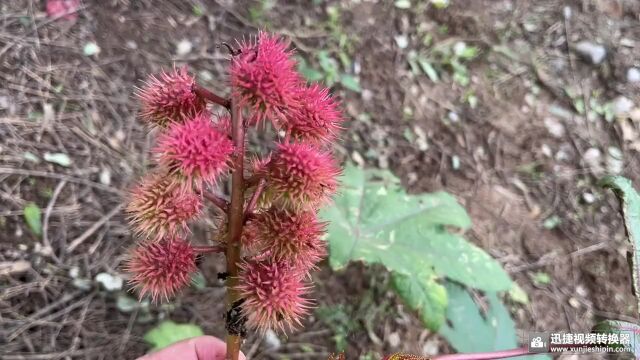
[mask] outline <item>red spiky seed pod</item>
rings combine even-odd
[[[295,102],[294,94],[300,83],[300,79],[295,69],[295,61],[291,58],[291,54],[287,49],[289,44],[276,37],[261,31],[255,41],[244,42],[240,44],[240,53],[233,58],[230,70],[230,78],[234,98],[238,99],[240,105],[248,107],[251,111],[252,117],[248,120],[252,124],[258,123],[267,118],[276,121],[283,118],[284,110]]]
[[[269,203],[276,203],[286,208],[294,210],[316,208],[328,202],[337,189],[337,177],[340,171],[330,153],[307,143],[293,143],[289,144],[280,144],[266,167],[265,175],[267,183],[262,202]]]
[[[268,249],[271,258],[275,261],[288,263],[303,272],[309,271],[326,256],[326,244],[321,238],[325,231],[326,224],[318,220],[314,211],[301,211],[296,213],[273,207],[256,215],[252,222],[252,234],[256,237],[258,246],[263,249]]]
[[[182,238],[174,237],[167,237],[158,241],[152,242],[144,242],[133,250],[125,266],[125,270],[133,274],[129,282],[140,290],[139,295],[141,299],[146,295],[150,295],[153,302],[161,300],[167,300],[179,290],[189,284],[196,269],[196,253],[190,243]]]
[[[144,178],[137,187],[132,190],[130,200],[126,209],[131,225],[138,236],[153,238],[163,237],[167,235],[176,235],[179,231],[188,232],[187,222],[200,215],[203,205],[201,198],[186,188],[181,186],[163,174],[151,174]]]
[[[150,75],[142,88],[137,89],[137,95],[142,104],[140,115],[143,120],[152,125],[164,128],[169,124],[173,122],[181,122],[188,118],[192,117],[206,109],[206,101],[194,92],[195,79],[187,73],[186,66],[167,73],[163,71],[159,77]]]
[[[232,126],[231,120],[230,116],[226,115],[224,116],[217,117],[217,118],[214,125],[218,131],[219,131],[224,134],[231,138]]]
[[[305,296],[309,288],[303,283],[304,274],[284,263],[274,262],[267,260],[260,261],[246,261],[240,264],[239,283],[236,289],[244,301],[242,305],[242,313],[246,318],[248,327],[263,333],[268,329],[285,331],[292,330],[301,325],[301,319],[309,310],[311,303]]]
[[[173,123],[158,140],[158,145],[155,150],[158,154],[160,164],[166,167],[172,175],[189,183],[193,181],[198,189],[202,188],[203,183],[214,184],[219,176],[228,170],[231,155],[234,149],[233,144],[228,135],[220,131],[216,124],[212,122],[207,113],[201,113],[183,123]]]
[[[333,140],[341,129],[341,125],[344,120],[338,106],[338,104],[331,96],[327,88],[314,83],[313,85],[299,88],[295,96],[297,101],[288,109],[286,118],[282,126],[292,138],[302,141],[319,142],[324,142]]]
[[[258,235],[258,231],[257,224],[254,218],[251,217],[244,226],[241,238],[242,249],[249,253],[253,253],[260,252],[264,250],[259,240]]]
[[[260,158],[261,157],[256,157],[250,160],[250,168],[252,172],[255,176],[262,177],[266,176],[269,162],[271,161],[271,155],[267,155],[267,156]]]

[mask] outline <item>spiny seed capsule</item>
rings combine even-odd
[[[218,128],[219,124],[214,124],[207,113],[202,113],[185,122],[172,124],[158,141],[158,145],[155,150],[158,154],[160,164],[169,169],[170,173],[187,182],[193,181],[197,188],[202,188],[203,183],[214,184],[219,176],[228,170],[231,155],[234,149],[232,142],[227,135]]]
[[[156,238],[168,235],[176,235],[179,231],[188,232],[187,222],[200,215],[203,206],[201,198],[188,189],[177,184],[170,178],[163,174],[151,174],[144,178],[140,184],[132,190],[130,201],[126,209],[131,224],[137,234],[146,238]]]
[[[318,143],[334,140],[341,128],[341,125],[344,120],[336,102],[330,95],[328,89],[317,84],[306,87],[302,87],[297,90],[295,94],[296,101],[293,106],[288,107],[286,117],[281,127],[285,129],[293,139]]]
[[[330,153],[305,143],[292,143],[290,144],[280,144],[266,167],[264,176],[266,177],[267,185],[263,198],[265,202],[275,203],[289,209],[295,210],[316,208],[327,203],[335,192],[338,184],[336,179],[340,171]]]
[[[194,88],[195,81],[193,77],[188,74],[186,67],[175,69],[168,73],[164,72],[158,77],[151,75],[142,88],[138,89],[136,94],[141,101],[141,108],[140,115],[143,120],[149,124],[159,127],[164,128],[173,122],[181,122],[205,110],[206,106],[205,100],[200,97],[195,93]]]
[[[295,100],[294,94],[300,83],[300,79],[295,69],[295,62],[291,57],[291,53],[287,50],[288,44],[276,36],[270,35],[264,32],[260,32],[256,40],[240,43],[240,53],[233,58],[230,70],[230,79],[233,90],[233,95],[242,106],[248,107],[251,111],[251,117],[248,122],[254,124],[266,119],[274,120],[283,118],[284,109],[292,105]]]
[[[304,297],[309,288],[303,282],[304,274],[284,263],[267,260],[260,261],[246,261],[240,264],[239,283],[236,289],[244,300],[242,307],[242,313],[246,318],[248,327],[261,332],[271,329],[284,331],[301,326],[301,317],[307,313],[310,307],[310,301]]]
[[[126,270],[132,274],[131,283],[140,290],[140,298],[148,294],[151,296],[153,302],[160,300],[167,300],[190,282],[196,270],[196,254],[191,244],[182,238],[174,237],[167,237],[157,241],[143,243],[133,250],[128,261],[125,266]]]
[[[294,212],[273,207],[256,215],[248,227],[253,234],[259,247],[269,251],[270,257],[274,260],[288,263],[304,272],[311,270],[326,254],[325,242],[320,238],[324,233],[326,224],[319,221],[314,211],[306,211]]]

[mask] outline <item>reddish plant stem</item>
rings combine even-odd
[[[517,349],[504,350],[491,352],[477,353],[465,353],[435,356],[430,360],[481,360],[498,359],[528,355],[530,354],[527,348],[515,348]]]
[[[262,175],[258,174],[254,174],[245,180],[246,187],[249,188],[257,185],[261,179],[263,179]]]
[[[210,201],[219,208],[224,211],[227,212],[229,208],[229,202],[217,195],[209,192],[204,191],[203,193],[203,197]]]
[[[234,306],[240,298],[236,288],[238,280],[238,264],[241,255],[240,240],[242,235],[244,216],[244,193],[245,189],[243,169],[245,151],[244,126],[242,116],[241,109],[235,101],[232,101],[231,108],[232,136],[235,148],[233,162],[231,200],[228,212],[228,235],[226,253],[227,271],[228,275],[227,282],[227,304],[228,314],[232,312]],[[229,324],[230,319],[227,319],[227,353],[226,358],[229,360],[238,360],[242,339],[238,329],[233,329]]]
[[[263,191],[266,183],[266,179],[260,179],[245,210],[245,217],[252,213],[256,206],[259,198]]]
[[[200,254],[213,253],[221,253],[225,252],[226,248],[225,246],[194,246],[193,249],[196,253]]]
[[[197,84],[194,84],[193,91],[199,96],[211,102],[222,106],[228,109],[231,109],[231,101],[220,96],[201,86]]]

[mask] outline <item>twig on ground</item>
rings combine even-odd
[[[548,265],[567,260],[567,256],[558,254],[554,252],[552,252],[544,255],[537,261],[533,263],[517,266],[506,270],[511,274],[517,273],[528,270],[539,268]],[[603,241],[572,252],[567,255],[572,259],[606,248],[610,243]]]
[[[96,231],[103,225],[107,222],[123,208],[123,204],[119,204],[108,213],[101,218],[97,221],[83,233],[71,242],[66,250],[67,254],[72,252]]]
[[[27,176],[44,177],[68,181],[69,182],[77,183],[88,186],[122,196],[124,194],[121,190],[95,182],[88,180],[64,174],[52,173],[44,171],[35,170],[31,170],[12,168],[0,167],[0,174],[15,175]]]
[[[49,227],[49,221],[52,211],[54,205],[63,188],[67,184],[67,180],[61,180],[56,187],[47,206],[44,214],[42,234],[43,236],[43,246],[46,250],[47,248],[51,249],[51,255],[53,259],[60,263],[59,257],[57,257],[49,239],[48,233]]]

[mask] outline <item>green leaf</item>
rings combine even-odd
[[[323,80],[324,76],[322,72],[317,70],[310,67],[300,65],[299,67],[298,65],[298,71],[308,80],[306,81],[313,82]]]
[[[552,215],[543,222],[543,227],[546,229],[550,230],[555,228],[559,225],[561,224],[561,219],[556,215]]]
[[[36,155],[31,152],[27,151],[23,153],[23,158],[36,164],[40,162],[40,160],[37,155]]]
[[[329,263],[335,269],[343,268],[351,261],[382,264],[389,270],[403,275],[420,274],[433,268],[438,276],[444,276],[469,286],[489,291],[500,291],[511,289],[511,280],[498,263],[482,250],[448,228],[467,229],[472,224],[466,212],[449,193],[441,192],[426,194],[408,195],[400,185],[398,180],[389,171],[365,171],[348,164],[344,172],[340,194],[334,200],[333,206],[322,209],[321,216],[329,223],[327,237],[330,249]]]
[[[529,304],[529,298],[526,292],[516,283],[514,283],[512,288],[509,290],[508,294],[511,299],[516,302],[525,305]]]
[[[326,75],[322,72],[317,70],[309,66],[306,60],[302,57],[296,56],[296,60],[298,64],[297,69],[307,80],[311,82],[323,80]]]
[[[627,231],[628,239],[632,246],[632,251],[630,255],[633,283],[633,289],[640,306],[640,285],[639,281],[640,253],[640,197],[633,186],[631,180],[620,176],[607,176],[601,182],[602,186],[612,189],[616,194],[622,203],[622,209],[625,225]]]
[[[392,283],[397,293],[409,307],[416,311],[425,326],[432,330],[438,330],[445,320],[445,314],[447,306],[447,293],[445,287],[436,282],[436,278],[435,274],[426,271],[421,274],[415,274],[405,275],[397,273],[392,273]]]
[[[486,298],[488,305],[488,309],[485,314],[481,314],[477,305],[467,290],[460,286],[449,282],[446,286],[449,297],[449,305],[447,311],[448,322],[439,331],[458,352],[482,352],[511,349],[517,347],[517,339],[515,331],[515,325],[508,312],[495,293],[487,293]]]
[[[126,313],[130,313],[136,310],[141,309],[147,309],[149,306],[149,300],[138,301],[138,300],[129,296],[124,293],[119,293],[116,300],[116,306],[121,312]]]
[[[318,61],[321,68],[328,74],[333,74],[337,73],[337,64],[335,60],[329,55],[328,51],[324,50],[320,50],[317,54]]]
[[[543,285],[547,285],[551,282],[551,278],[548,273],[542,272],[537,272],[531,276],[534,283],[538,286]]]
[[[147,332],[144,336],[144,340],[152,346],[152,351],[157,351],[179,341],[203,335],[203,332],[199,326],[192,324],[179,324],[169,320],[165,320],[158,325]]]
[[[45,161],[46,161],[57,164],[61,166],[68,167],[72,164],[72,161],[68,155],[64,153],[52,153],[46,152],[43,157],[44,157]]]
[[[200,17],[204,15],[204,10],[202,6],[198,4],[194,4],[192,7],[192,11],[193,13],[196,17]]]
[[[30,202],[25,206],[24,211],[24,217],[26,222],[30,229],[35,235],[40,236],[42,235],[41,210],[35,203]]]
[[[439,82],[439,77],[437,72],[434,67],[433,67],[429,61],[421,57],[418,57],[417,59],[420,66],[423,72],[429,77],[431,81],[435,82]]]
[[[198,290],[202,290],[206,288],[206,279],[204,275],[201,271],[196,271],[192,277],[191,282],[191,286]]]
[[[628,345],[636,358],[640,358],[640,325],[633,323],[624,321],[612,320],[606,320],[594,325],[593,331],[597,333],[618,334],[618,340],[620,339],[620,335],[624,334],[628,336],[630,341]],[[618,344],[609,342],[608,345],[614,348],[620,348],[625,346],[618,341]]]
[[[431,2],[436,9],[442,9],[447,8],[450,2],[449,0],[431,0]]]
[[[87,42],[83,48],[83,54],[86,56],[90,56],[98,54],[101,50],[99,46],[94,42]]]
[[[342,74],[340,77],[340,83],[346,88],[352,91],[357,92],[361,92],[361,88],[359,82],[359,81],[356,77],[346,74]]]
[[[394,4],[397,8],[402,9],[410,9],[412,5],[411,6],[411,1],[407,0],[396,0]]]

